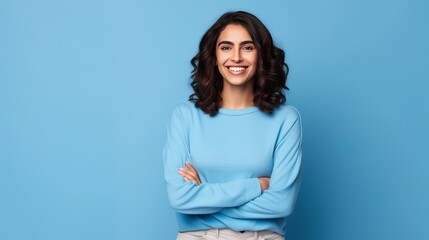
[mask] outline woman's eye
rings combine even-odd
[[[221,50],[226,51],[232,49],[228,46],[221,46]]]
[[[244,46],[242,49],[245,51],[251,51],[255,48],[252,46]]]

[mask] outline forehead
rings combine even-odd
[[[220,34],[217,41],[218,43],[222,41],[229,41],[235,43],[239,43],[245,41],[252,41],[252,39],[246,28],[239,24],[230,24],[225,27],[225,28]]]

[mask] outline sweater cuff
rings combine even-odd
[[[254,199],[255,198],[260,196],[262,192],[261,193],[261,188],[260,183],[258,178],[249,178],[248,181],[247,187],[245,193],[245,199],[250,199],[249,201]]]

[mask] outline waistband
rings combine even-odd
[[[277,233],[270,230],[252,231],[236,231],[226,228],[219,229],[218,227],[213,229],[201,230],[185,232],[179,233],[177,238],[178,240],[199,239],[205,239],[206,235],[216,239],[249,239],[262,240],[267,239],[284,240],[283,236]]]

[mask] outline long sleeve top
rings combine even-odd
[[[205,113],[191,102],[185,102],[176,106],[172,112],[167,129],[166,141],[162,152],[164,169],[164,177],[169,201],[176,214],[180,232],[217,228],[229,228],[236,231],[249,230],[255,231],[262,230],[271,230],[283,235],[285,230],[286,218],[292,213],[299,190],[301,175],[301,147],[302,131],[300,114],[295,108],[287,104],[283,104],[274,110],[273,114],[264,113],[256,107],[235,110],[220,108],[218,114],[213,117]],[[186,180],[178,173],[179,168],[185,168],[185,161],[190,162],[198,172],[202,182],[201,186]],[[270,177],[269,188],[262,193],[258,177]]]

